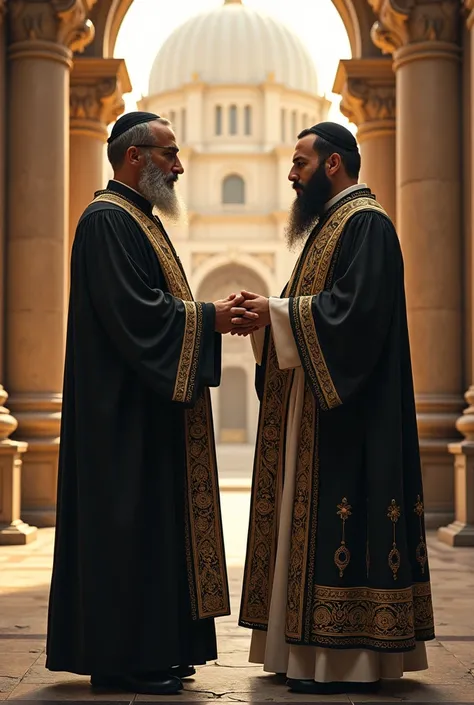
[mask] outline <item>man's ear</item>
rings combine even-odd
[[[341,156],[337,153],[332,153],[326,162],[328,175],[335,175],[340,168],[342,163]]]
[[[140,152],[136,147],[132,146],[127,150],[126,157],[127,161],[131,164],[136,165],[140,162],[141,156],[142,156]]]

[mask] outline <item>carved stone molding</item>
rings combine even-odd
[[[395,75],[393,71],[391,59],[382,59],[356,59],[340,61],[333,90],[342,96],[340,107],[342,113],[359,128],[359,138],[361,132],[372,130],[395,132],[395,116],[396,100]]]
[[[466,17],[466,22],[468,29],[472,29],[474,25],[474,0],[464,0],[465,13]]]
[[[94,28],[88,17],[91,9],[97,0],[9,0],[8,7],[10,38],[10,44],[29,42],[50,42],[55,43],[73,52],[82,52],[93,39],[94,35]]]
[[[374,43],[384,54],[391,54],[405,46],[412,44],[426,42],[443,42],[457,45],[460,37],[460,5],[459,0],[368,0],[378,18],[372,29],[371,35]]]
[[[8,394],[0,383],[0,443],[4,441],[18,428],[18,421],[13,417],[5,406],[5,404],[8,398]]]
[[[132,88],[125,63],[122,59],[77,58],[74,63],[70,83],[70,110],[71,132],[76,134],[86,132],[91,135],[91,130],[99,133],[105,137],[107,125],[116,120],[124,109],[123,94],[130,92]]]

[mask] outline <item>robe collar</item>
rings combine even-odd
[[[331,208],[342,199],[358,190],[366,190],[368,186],[364,183],[356,184],[349,187],[345,189],[339,193],[325,204],[325,211],[327,211]]]
[[[118,194],[131,202],[144,213],[149,217],[153,219],[153,208],[150,202],[134,189],[119,181],[112,178],[107,184],[106,191]],[[103,192],[97,192],[102,194]]]

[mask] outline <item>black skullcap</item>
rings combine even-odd
[[[346,128],[338,123],[330,122],[322,122],[310,128],[309,127],[309,132],[319,136],[331,144],[345,151],[358,151],[358,146],[354,135]]]
[[[150,112],[138,111],[134,111],[121,116],[116,122],[108,139],[107,142],[110,143],[130,129],[137,125],[147,122],[150,122],[160,118],[158,115]]]

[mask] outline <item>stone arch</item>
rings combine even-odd
[[[202,301],[214,301],[224,297],[232,292],[236,293],[245,288],[268,296],[269,294],[267,285],[264,279],[256,270],[237,262],[235,263],[227,263],[212,270],[205,276],[197,288],[196,295],[196,299]]]
[[[113,57],[117,37],[122,23],[134,0],[102,0],[92,8],[90,17],[95,27],[95,37],[93,42],[89,45],[84,53],[86,56],[107,57]],[[353,58],[360,58],[381,56],[380,50],[375,47],[370,38],[370,30],[375,20],[375,16],[367,0],[332,0],[345,26],[349,39]]]

